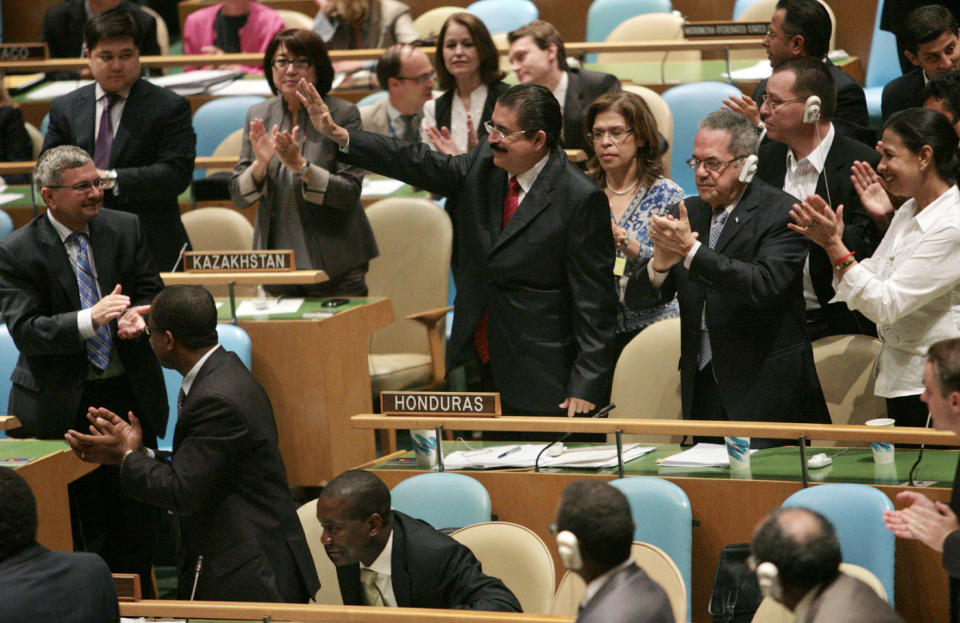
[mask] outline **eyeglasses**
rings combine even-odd
[[[628,135],[632,133],[633,131],[629,129],[625,130],[621,129],[614,129],[612,130],[594,130],[587,133],[588,138],[592,139],[594,142],[598,142],[602,141],[604,137],[608,135],[613,142],[619,144],[625,141]]]
[[[785,100],[779,100],[768,93],[766,98],[764,101],[769,104],[770,109],[774,111],[787,104],[794,102],[803,101],[807,98],[801,97],[793,98]]]
[[[490,121],[484,121],[483,126],[491,139],[495,141],[502,141],[511,136],[519,134],[524,134],[535,130],[523,130],[512,132],[506,129],[496,126]]]
[[[715,173],[720,171],[728,165],[746,157],[747,156],[739,156],[727,161],[719,161],[712,159],[702,160],[692,157],[687,160],[686,164],[694,171],[698,169],[700,165],[703,165],[705,169],[709,172]]]
[[[84,194],[88,194],[95,188],[99,190],[106,188],[111,188],[113,184],[113,180],[99,178],[92,181],[81,182],[73,185],[52,185],[46,186],[47,188],[58,189],[68,188],[77,192]]]
[[[281,57],[279,58],[275,58],[272,62],[272,66],[276,69],[282,71],[287,69],[291,64],[297,71],[303,71],[313,66],[313,61],[305,58],[299,58],[293,60]]]
[[[426,83],[435,78],[436,74],[435,70],[415,77],[409,77],[397,76],[396,78],[400,80],[404,80],[413,81],[421,85]]]
[[[145,324],[143,332],[149,338],[152,334],[161,332],[162,331],[158,328],[152,328],[147,324]]]

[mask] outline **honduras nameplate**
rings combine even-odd
[[[500,393],[404,391],[382,391],[381,396],[381,413],[387,415],[419,415],[453,417],[496,417],[501,414]]]
[[[295,259],[293,250],[257,250],[253,251],[190,252],[184,253],[184,270],[188,272],[252,272],[275,271],[295,271]]]
[[[739,37],[764,37],[769,27],[769,22],[740,22],[720,21],[718,22],[687,22],[682,26],[684,38],[689,39],[704,37],[722,37],[726,38]]]

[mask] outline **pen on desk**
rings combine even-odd
[[[521,446],[513,446],[513,447],[499,454],[497,458],[501,459],[506,457],[521,450]]]

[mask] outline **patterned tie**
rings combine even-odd
[[[176,408],[177,406],[177,416],[178,420],[182,417],[183,405],[185,398],[185,393],[182,387],[181,387],[178,394],[177,403]]]
[[[378,574],[373,569],[365,568],[361,568],[360,572],[363,589],[367,604],[370,606],[385,606],[384,600],[377,583],[377,578]]]
[[[725,223],[728,217],[730,212],[722,208],[718,211],[715,211],[713,223],[711,227],[709,239],[709,248],[715,248]],[[700,345],[698,353],[698,369],[702,370],[709,364],[712,359],[712,350],[708,331],[705,327],[701,332],[701,336]]]
[[[103,109],[100,120],[99,129],[95,143],[94,154],[94,161],[95,165],[98,169],[105,170],[109,168],[112,144],[114,136],[110,111],[113,104],[120,100],[120,96],[109,94],[105,94],[103,100]]]
[[[407,142],[417,142],[416,129],[420,115],[418,112],[414,114],[403,114],[400,116],[401,130],[400,139]]]
[[[508,192],[504,201],[502,217],[502,227],[505,228],[514,215],[518,208],[519,202],[519,198],[521,187],[515,176],[510,178]]]
[[[96,281],[91,268],[88,253],[88,237],[86,233],[76,232],[69,236],[78,247],[76,262],[78,285],[82,308],[87,309],[93,307],[100,299]],[[86,340],[87,356],[93,366],[102,371],[108,366],[112,347],[112,338],[109,323],[97,328],[94,336]]]

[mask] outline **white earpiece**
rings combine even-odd
[[[782,602],[783,592],[782,586],[780,582],[778,568],[772,562],[764,562],[757,565],[756,572],[759,586],[764,596],[772,599],[778,602]]]
[[[803,117],[803,122],[809,124],[817,123],[820,119],[821,105],[821,101],[819,97],[815,95],[811,95],[806,100],[804,104]]]
[[[582,559],[579,548],[579,542],[576,536],[572,532],[564,530],[557,534],[556,537],[558,552],[562,562],[569,569],[575,571],[581,569],[583,565]]]
[[[742,165],[738,179],[740,181],[746,183],[750,183],[756,174],[758,167],[758,155],[751,155],[746,157]]]

